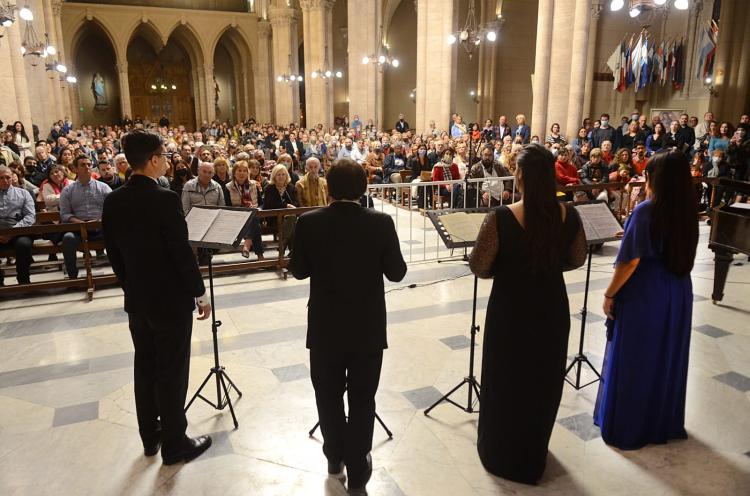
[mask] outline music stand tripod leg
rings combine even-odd
[[[587,319],[587,309],[590,275],[593,251],[593,245],[589,245],[588,253],[588,257],[583,306],[580,312],[581,316],[581,322],[578,353],[566,369],[565,374],[565,381],[578,390],[596,382],[601,378],[600,374],[589,360],[584,352],[585,330]],[[594,372],[597,378],[581,386],[581,370],[584,363],[588,365],[590,369]],[[576,368],[576,376],[575,383],[570,381],[567,376],[574,367]]]
[[[390,439],[394,438],[392,433],[377,413],[375,411],[375,419],[377,420]],[[320,425],[320,420],[313,427],[313,428],[308,431],[308,437],[312,437]]]
[[[470,332],[471,337],[470,342],[469,375],[453,388],[424,411],[424,415],[428,416],[431,410],[444,401],[448,402],[468,413],[476,413],[479,411],[473,409],[474,401],[472,398],[472,393],[476,393],[476,400],[480,402],[480,385],[476,379],[474,373],[476,335],[480,329],[476,322],[477,291],[478,283],[478,278],[475,274],[474,278],[471,327]],[[465,384],[468,384],[468,389],[467,406],[463,407],[449,398],[451,395]]]

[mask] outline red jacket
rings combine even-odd
[[[563,186],[570,184],[579,184],[580,180],[575,165],[569,162],[565,163],[556,160],[555,166],[556,178],[558,185]]]

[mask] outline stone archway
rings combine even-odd
[[[243,121],[254,115],[255,111],[254,89],[254,75],[251,50],[245,37],[237,28],[230,26],[222,31],[214,44],[213,55],[213,62],[214,76],[217,82],[218,96],[216,100],[216,118],[220,120],[229,120],[233,122]]]

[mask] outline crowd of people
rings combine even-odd
[[[46,139],[31,140],[21,121],[5,128],[0,153],[0,165],[9,168],[10,184],[27,192],[36,208],[60,212],[63,221],[99,220],[104,197],[127,182],[131,169],[119,143],[123,135],[134,128],[148,128],[160,134],[165,141],[169,168],[158,183],[180,195],[185,214],[195,205],[223,205],[271,209],[327,205],[328,199],[325,173],[335,160],[348,157],[365,168],[370,184],[397,184],[512,176],[516,169],[516,157],[525,143],[541,143],[554,155],[558,186],[640,181],[648,158],[661,149],[674,147],[692,156],[693,176],[748,179],[750,115],[742,114],[736,127],[727,121],[717,122],[709,111],[700,123],[686,114],[666,125],[657,114],[651,120],[635,111],[616,127],[605,112],[596,122],[587,117],[573,139],[563,135],[559,124],[553,123],[546,137],[533,135],[524,115],[516,115],[512,125],[506,116],[466,125],[460,115],[454,114],[444,130],[432,121],[424,133],[415,132],[401,114],[390,130],[381,130],[355,115],[349,125],[326,129],[321,125],[305,128],[258,123],[252,119],[241,123],[204,123],[197,131],[170,125],[165,118],[154,124],[139,118],[108,126],[75,126],[68,118],[53,124]],[[454,184],[418,188],[411,207],[436,208],[438,202],[452,206],[493,206],[518,200],[511,181],[482,181],[466,185]],[[0,212],[0,227],[13,227],[34,223],[33,214],[25,211],[27,199],[14,192],[12,201],[5,201]],[[626,193],[632,205],[644,195],[639,187],[619,190],[604,188],[559,194],[569,200],[599,198],[614,201]],[[0,240],[0,246],[11,244],[15,248],[19,282],[29,282],[26,263],[30,259],[28,239]],[[49,236],[51,242],[63,243],[67,275],[76,278],[75,257],[81,240],[71,233],[63,237]],[[243,256],[263,258],[262,228],[257,221],[241,250]],[[288,246],[293,242],[294,218],[283,224]],[[711,189],[700,187],[698,202],[707,208]],[[395,193],[395,189],[384,189],[386,199]]]

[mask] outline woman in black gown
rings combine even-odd
[[[470,259],[471,270],[481,278],[495,277],[488,305],[483,347],[481,397],[478,432],[478,452],[484,467],[491,473],[513,481],[535,485],[544,472],[549,441],[562,394],[570,323],[570,310],[562,271],[582,266],[586,256],[586,242],[578,214],[573,208],[559,203],[556,198],[555,163],[552,154],[540,145],[525,145],[518,155],[516,174],[522,201],[495,209],[485,219]]]

